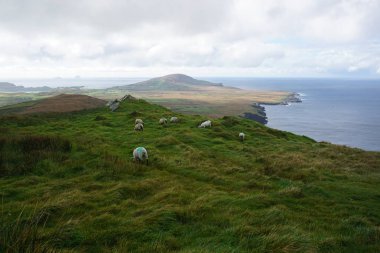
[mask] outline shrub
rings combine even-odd
[[[67,153],[71,151],[72,147],[71,142],[68,140],[58,136],[41,136],[35,135],[33,136],[16,137],[14,136],[0,139],[0,175],[4,175],[8,176],[13,175],[20,175],[28,173],[32,171],[41,160],[48,159],[51,161],[61,161],[67,158]]]
[[[26,136],[17,141],[17,144],[21,149],[24,153],[33,151],[37,150],[54,151],[58,151],[67,152],[71,151],[72,146],[70,142],[66,139],[56,136]]]
[[[107,118],[103,116],[99,115],[98,114],[95,118],[95,121],[100,121],[108,119]]]
[[[228,116],[224,116],[221,123],[223,126],[230,127],[237,125],[241,124],[240,123],[239,121],[236,117]]]
[[[133,117],[140,116],[142,114],[136,111],[134,111],[129,114],[132,118]]]

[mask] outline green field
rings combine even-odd
[[[118,111],[111,113],[106,108],[67,114],[26,115],[1,117],[0,126],[0,252],[297,252],[380,252],[380,153],[316,142],[309,138],[269,128],[249,120],[237,117],[226,117],[213,120],[212,129],[196,128],[205,116],[180,115],[160,106],[138,100],[124,102]],[[131,160],[133,148],[146,146],[150,157],[148,165],[135,163]],[[161,126],[157,121],[163,116],[168,117],[176,115],[181,119],[180,123]],[[135,118],[142,118],[146,124],[143,132],[133,131]],[[237,135],[242,131],[246,133],[246,142],[240,142]]]

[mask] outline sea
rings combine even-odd
[[[266,112],[268,119],[268,126],[274,128],[308,136],[318,141],[324,141],[372,151],[380,151],[380,80],[354,79],[284,78],[266,78],[198,77],[200,79],[221,83],[227,86],[232,86],[245,89],[258,90],[288,91],[299,93],[303,103],[295,103],[287,105],[265,105]],[[51,87],[72,86],[83,86],[87,88],[106,88],[114,86],[129,84],[149,79],[150,78],[105,78],[89,79],[81,78],[65,79],[61,78],[51,79],[7,80],[18,85],[31,86],[41,86],[46,85]]]

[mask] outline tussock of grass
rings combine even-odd
[[[0,124],[0,153],[0,193],[1,203],[0,252],[269,252],[377,252],[380,247],[379,229],[380,219],[380,204],[379,184],[380,154],[326,143],[318,143],[309,138],[271,129],[240,117],[226,117],[213,120],[213,128],[201,129],[197,126],[206,119],[201,116],[177,115],[182,122],[163,127],[157,123],[159,118],[174,116],[168,109],[139,100],[124,102],[116,112],[111,113],[105,108],[68,114],[7,117]],[[132,162],[132,150],[138,146],[144,146],[149,151],[149,164]],[[144,131],[136,133],[133,129],[136,117],[144,119]],[[244,132],[247,137],[244,143],[239,141],[238,132]],[[36,204],[42,202],[44,207],[36,209]]]
[[[44,238],[41,229],[45,228],[48,220],[49,214],[47,211],[42,209],[38,211],[35,208],[34,211],[28,215],[25,215],[23,209],[19,214],[15,220],[9,219],[10,214],[6,214],[2,213],[0,228],[0,252],[13,253],[25,252],[36,253],[49,253],[56,252],[55,248],[50,248],[49,243],[53,243],[53,240]]]
[[[280,194],[284,196],[295,197],[295,198],[299,198],[304,196],[300,187],[295,186],[291,186],[289,187],[288,187],[279,191]]]
[[[67,140],[57,136],[49,137],[51,136],[26,136],[24,137],[23,137],[19,140],[13,145],[18,145],[24,153],[25,153],[37,150],[56,151],[69,152],[71,149],[71,145],[70,141]]]
[[[0,147],[1,151],[0,158],[0,175],[17,175],[26,174],[32,172],[40,162],[40,166],[43,167],[43,162],[59,162],[64,161],[67,157],[67,153],[71,152],[72,146],[70,141],[59,136],[29,135],[25,136],[17,137],[12,136],[8,136],[0,138]]]

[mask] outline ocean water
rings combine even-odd
[[[247,89],[276,90],[293,91],[301,94],[302,103],[295,103],[288,106],[281,105],[269,106],[265,106],[268,119],[268,126],[278,129],[289,131],[294,133],[308,136],[318,141],[324,141],[375,151],[380,151],[380,80],[309,79],[281,79],[247,78],[213,78],[213,81],[223,82],[224,84]]]
[[[380,80],[323,79],[263,78],[209,78],[199,78],[220,83],[225,85],[248,89],[293,91],[301,94],[302,103],[296,103],[289,106],[280,105],[272,106],[265,106],[268,119],[268,126],[278,129],[289,131],[294,133],[308,136],[318,141],[325,141],[360,148],[367,150],[380,151]],[[31,86],[41,86],[45,85],[53,87],[64,86],[84,86],[88,88],[106,88],[119,85],[129,84],[149,79],[147,78],[109,78],[85,79],[81,78],[65,79],[53,79],[7,80],[18,85]]]

